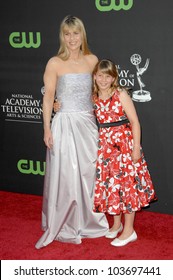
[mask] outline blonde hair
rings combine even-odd
[[[58,52],[58,56],[63,60],[67,60],[69,57],[69,52],[64,40],[64,34],[67,30],[72,29],[76,30],[80,32],[81,32],[82,38],[81,50],[83,54],[84,55],[91,54],[91,51],[90,51],[88,46],[86,32],[83,22],[78,18],[74,16],[69,15],[65,17],[61,23],[60,28],[59,37],[60,43],[60,47]]]
[[[113,84],[112,82],[111,89],[112,91],[116,89],[120,86],[118,82],[118,72],[116,66],[112,61],[107,59],[102,59],[104,60],[99,61],[96,65],[93,71],[93,95],[94,99],[98,97],[98,93],[99,89],[97,84],[94,78],[94,74],[95,76],[97,72],[100,71],[105,74],[111,75],[114,79]]]

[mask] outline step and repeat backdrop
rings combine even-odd
[[[130,87],[135,106],[139,116],[142,129],[142,144],[158,197],[158,202],[153,203],[148,210],[157,212],[173,214],[173,185],[172,181],[173,133],[173,104],[172,73],[173,54],[172,50],[173,2],[169,0],[165,1],[159,0],[57,0],[42,1],[27,0],[8,0],[1,3],[0,17],[0,115],[1,134],[0,139],[1,156],[0,189],[15,192],[42,195],[45,166],[45,154],[46,150],[43,141],[42,106],[43,76],[45,66],[49,58],[56,54],[59,46],[59,26],[62,19],[67,15],[74,15],[82,19],[86,28],[90,49],[100,58],[108,58],[114,61],[118,68],[120,85]]]

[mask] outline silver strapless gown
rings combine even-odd
[[[42,219],[42,227],[45,232],[36,244],[36,248],[40,248],[49,244],[54,240],[79,244],[82,238],[92,238],[104,236],[108,229],[108,224],[105,216],[101,213],[95,213],[92,211],[95,179],[95,166],[97,154],[97,144],[98,134],[92,107],[91,96],[91,91],[92,79],[90,74],[86,73],[81,74],[66,74],[60,77],[57,84],[57,97],[61,104],[61,109],[54,117],[52,123],[52,131],[54,144],[52,150],[47,149],[46,168],[46,172],[44,184]]]

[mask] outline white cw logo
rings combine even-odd
[[[133,4],[133,0],[95,0],[95,4],[97,9],[102,12],[107,12],[113,10],[117,11],[124,10],[128,10],[132,8]]]

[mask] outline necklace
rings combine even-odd
[[[80,54],[79,57],[75,58],[70,58],[69,61],[73,64],[77,65],[81,64],[81,63],[83,60]]]
[[[70,60],[72,64],[79,65],[81,63],[78,61],[74,60]]]

